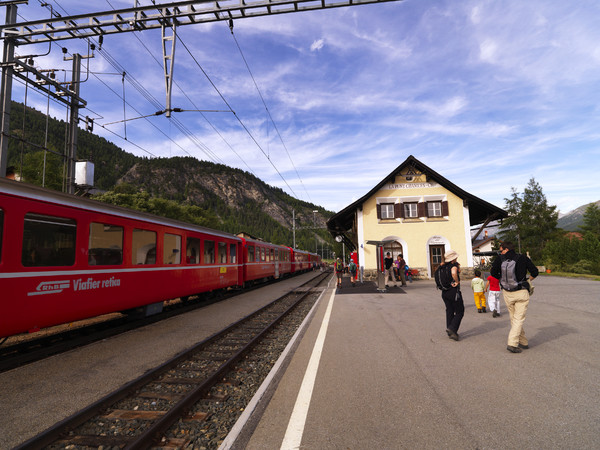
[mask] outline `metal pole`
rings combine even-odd
[[[315,253],[319,252],[318,251],[317,237],[316,228],[316,212],[318,212],[317,210],[313,210],[313,226],[315,230],[314,232],[315,236]]]
[[[296,246],[295,227],[295,210],[291,211],[293,212],[293,247],[295,250]]]
[[[0,126],[0,177],[6,177],[8,162],[8,136],[10,129],[10,118],[11,106],[12,88],[14,49],[15,47],[13,38],[4,37],[2,76],[0,92],[1,97],[0,104],[1,111]],[[7,4],[5,25],[16,23],[17,9],[17,4]]]
[[[74,194],[75,190],[75,166],[77,155],[78,126],[79,104],[77,99],[79,95],[81,59],[82,59],[81,55],[77,53],[73,55],[73,70],[71,91],[76,95],[72,99],[70,111],[70,121],[67,166],[67,193]]]

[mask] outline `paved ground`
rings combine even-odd
[[[408,285],[402,293],[352,293],[350,286],[331,299],[329,294],[324,295],[316,313],[263,415],[249,419],[248,428],[255,427],[248,442],[239,439],[234,448],[261,449],[280,448],[328,305],[333,301],[329,324],[301,439],[301,449],[396,449],[400,448],[539,449],[600,449],[600,326],[600,282],[540,276],[535,282],[536,290],[529,307],[525,328],[531,348],[520,354],[509,353],[506,349],[509,320],[505,308],[499,318],[477,313],[467,282],[463,288],[466,310],[458,342],[450,341],[445,332],[444,308],[440,295],[431,281],[418,281]]]

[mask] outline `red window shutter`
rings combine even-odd
[[[379,204],[376,205],[377,218],[380,219],[381,219],[381,205]]]
[[[448,201],[443,201],[441,206],[442,208],[442,216],[449,216],[449,212]]]
[[[427,217],[427,204],[423,202],[419,202],[417,205],[418,218],[419,217]]]
[[[394,206],[394,218],[402,218],[403,216],[403,208],[401,203],[395,203]]]

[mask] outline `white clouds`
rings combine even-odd
[[[322,49],[324,45],[324,39],[320,39],[315,41],[311,44],[310,49],[312,51],[314,51]]]

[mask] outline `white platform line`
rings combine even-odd
[[[299,449],[301,442],[316,377],[321,356],[329,323],[335,295],[335,290],[333,290],[314,346],[294,407],[280,450],[286,450]]]

